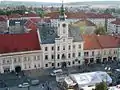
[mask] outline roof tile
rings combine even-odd
[[[8,34],[0,35],[0,40],[2,43],[0,45],[0,53],[5,53],[16,52],[27,51],[40,50],[39,40],[38,39],[37,32],[31,32],[33,33],[19,34]]]

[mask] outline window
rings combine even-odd
[[[80,50],[81,46],[81,45],[79,45],[78,47]]]
[[[74,60],[72,63],[73,64],[75,64]]]
[[[65,59],[66,58],[64,53],[63,55],[62,53],[62,57],[60,58]]]
[[[53,45],[51,49],[52,49],[53,52],[54,48]]]
[[[25,58],[24,56],[24,62],[28,61],[27,60],[26,56]]]
[[[58,52],[60,49],[59,45],[57,48]]]
[[[30,57],[28,57],[28,61],[30,61]]]
[[[40,60],[40,56],[37,56],[37,60]]]
[[[94,51],[92,51],[92,56],[94,56]]]
[[[58,59],[60,59],[60,55],[58,53],[57,58]]]
[[[26,63],[25,65],[24,63],[24,68],[27,69]]]
[[[38,66],[34,65],[34,69],[35,68]]]
[[[20,56],[19,58],[18,56],[18,62],[22,61],[21,60]]]
[[[114,54],[117,54],[117,51],[115,49]]]
[[[84,52],[84,56],[88,56],[90,54],[88,52]]]
[[[81,53],[79,51],[78,54],[79,58],[81,55]]]
[[[3,59],[3,65],[5,63],[5,59]]]
[[[65,46],[63,46],[63,50],[65,50]]]
[[[51,58],[54,59],[54,55],[51,55]]]
[[[29,67],[30,68],[31,68],[30,64]]]
[[[58,68],[60,66],[58,62],[57,64]]]
[[[8,63],[11,61],[7,60],[7,64]]]
[[[109,54],[111,55],[111,50],[109,50]]]
[[[68,57],[69,58],[71,58],[71,54],[69,52]]]
[[[36,56],[34,56],[34,60],[36,60]]]
[[[40,67],[40,64],[38,64],[38,67]]]
[[[54,63],[52,63],[52,66],[54,66]]]
[[[14,59],[14,63],[16,63],[17,62],[15,57]]]
[[[104,49],[104,55],[106,55],[106,51]]]
[[[72,56],[75,57],[75,53],[73,53]]]
[[[48,60],[48,55],[45,55],[45,60]]]
[[[69,49],[70,51],[71,47],[69,44]]]
[[[45,51],[49,50],[47,49],[49,48],[45,47]]]
[[[48,67],[48,64],[45,64],[45,67]]]
[[[69,63],[68,61],[68,65],[71,65],[70,61]]]
[[[75,45],[73,45],[73,49],[75,49]]]
[[[64,24],[62,24],[63,27],[67,27],[66,26],[65,22]]]

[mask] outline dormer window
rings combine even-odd
[[[62,24],[63,27],[67,27],[66,26],[65,22],[64,24]]]

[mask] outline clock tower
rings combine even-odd
[[[65,9],[64,8],[63,2],[62,1],[62,5],[60,9],[60,14],[58,22],[58,28],[57,33],[58,31],[58,35],[60,38],[64,37],[68,37],[68,23],[66,21]]]

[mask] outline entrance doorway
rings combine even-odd
[[[101,63],[101,59],[96,59],[96,63],[100,64]]]
[[[9,73],[10,72],[10,68],[4,68],[4,73]]]
[[[16,74],[17,73],[21,72],[21,66],[16,66],[15,69]]]
[[[103,58],[103,63],[106,63],[107,62],[107,58]]]
[[[66,68],[67,67],[67,63],[65,62],[60,63],[63,64],[61,66],[62,68]]]
[[[85,65],[89,63],[89,60],[88,59],[84,59],[85,61],[84,60]]]

